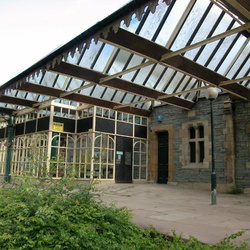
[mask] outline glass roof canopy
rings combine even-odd
[[[250,100],[250,45],[249,41],[250,25],[250,8],[239,3],[236,7],[229,4],[230,0],[197,0],[147,1],[132,1],[116,12],[80,35],[19,75],[0,87],[2,94],[0,98],[0,112],[11,113],[27,108],[38,108],[41,103],[51,100],[77,106],[84,104],[90,104],[136,114],[148,116],[152,107],[163,103],[178,106],[185,109],[191,109],[199,97],[204,96],[205,89],[210,86],[216,86],[223,92],[227,92],[233,97]]]

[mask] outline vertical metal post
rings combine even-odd
[[[12,144],[14,128],[14,117],[12,116],[11,115],[7,121],[8,122],[7,129],[7,139],[6,148],[7,146],[6,153],[6,161],[4,175],[4,180],[5,182],[9,182],[11,178],[10,173],[11,166],[11,162]]]
[[[211,205],[216,205],[217,201],[216,200],[216,178],[215,165],[214,148],[214,129],[213,112],[213,99],[210,99],[210,108],[211,126],[211,147],[212,153],[212,165],[211,182]]]

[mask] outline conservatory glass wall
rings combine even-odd
[[[82,179],[93,179],[113,180],[120,182],[147,181],[148,119],[148,118],[136,115],[128,114],[94,106],[79,106],[77,107],[54,102],[48,106],[38,111],[33,111],[25,114],[21,114],[15,117],[14,131],[11,154],[11,175],[16,176],[21,175],[28,172],[35,176],[43,176],[49,173],[52,178],[60,178],[64,176],[73,176]],[[6,121],[2,121],[0,132],[0,174],[3,175],[5,170],[7,133],[8,127]]]

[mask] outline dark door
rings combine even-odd
[[[115,182],[118,183],[132,183],[132,147],[133,141],[131,138],[117,137],[116,140],[116,163],[115,178]]]
[[[168,161],[169,157],[168,148],[168,132],[162,132],[158,133],[158,183],[164,183],[166,184],[168,180]]]

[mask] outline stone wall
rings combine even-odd
[[[242,102],[238,101],[234,103],[234,115],[235,113],[234,120],[235,127],[236,147],[236,182],[238,186],[245,189],[246,188],[250,189],[250,103]]]
[[[165,105],[155,108],[151,116],[149,139],[150,144],[149,153],[149,177],[150,181],[157,182],[157,132],[168,131],[170,135],[169,146],[169,172],[170,172],[168,181],[181,185],[186,185],[210,190],[211,182],[211,137],[210,114],[210,101],[204,98],[199,100],[191,111],[186,110],[168,105]],[[220,95],[217,99],[213,101],[214,127],[214,133],[215,141],[214,145],[215,157],[215,165],[217,177],[217,190],[223,192],[227,191],[236,184],[242,188],[250,187],[250,151],[249,147],[250,141],[249,139],[250,135],[250,104],[243,101],[236,101],[232,103],[229,99],[229,95]],[[204,126],[204,132],[205,154],[204,161],[200,163],[190,163],[188,149],[189,145],[188,141],[189,139],[188,126],[199,126],[200,123]],[[163,115],[163,122],[157,120],[159,114]]]

